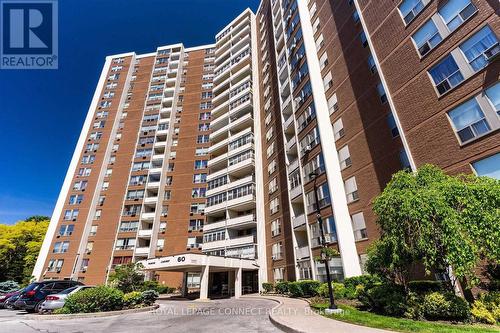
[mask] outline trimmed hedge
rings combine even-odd
[[[268,283],[264,282],[266,283],[262,283],[262,288],[263,288],[265,293],[269,293],[273,291],[274,289],[274,285],[272,283]]]
[[[97,286],[99,287],[85,289],[70,295],[66,300],[64,307],[69,313],[84,313],[99,312],[121,310],[124,305],[124,294],[120,290],[105,286]]]
[[[424,296],[423,301],[423,309],[425,318],[431,320],[454,320],[463,321],[468,320],[471,316],[469,305],[464,299],[455,295],[456,294],[448,293],[433,292]]]
[[[294,281],[296,282],[290,282],[288,285],[288,290],[290,294],[291,297],[303,297],[304,295],[304,293],[301,285],[299,281]]]
[[[410,281],[408,285],[409,289],[413,292],[417,293],[418,294],[423,294],[431,292],[439,292],[444,290],[443,284],[442,283],[438,281],[426,280],[419,280],[417,281]]]
[[[289,286],[290,282],[286,281],[281,281],[277,283],[276,283],[275,287],[275,291],[280,294],[285,294],[289,292]]]
[[[143,300],[142,293],[137,291],[133,291],[125,294],[123,295],[124,306],[131,308],[136,307],[142,304]]]

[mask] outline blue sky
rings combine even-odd
[[[0,139],[3,144],[3,152],[0,158],[0,223],[11,223],[35,214],[50,216],[54,206],[75,146],[106,55],[132,51],[139,53],[153,52],[158,46],[181,42],[187,47],[211,43],[215,34],[242,11],[248,7],[256,11],[259,0],[82,0],[82,1],[59,1],[59,70],[0,70]]]

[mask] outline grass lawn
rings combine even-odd
[[[500,328],[496,328],[493,326],[471,325],[464,325],[460,324],[454,325],[435,322],[422,321],[418,321],[407,319],[390,317],[359,310],[351,306],[345,305],[338,305],[344,310],[343,314],[324,315],[327,317],[338,320],[370,327],[390,330],[402,332],[419,333],[429,333],[433,332],[446,333],[461,333],[468,332],[475,333],[500,332]],[[312,307],[316,309],[322,309],[326,308],[326,304],[313,304]]]

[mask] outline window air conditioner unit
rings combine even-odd
[[[311,145],[307,145],[304,149],[304,153],[309,153],[312,149]]]

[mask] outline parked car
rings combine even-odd
[[[14,304],[15,308],[23,309],[29,312],[38,312],[42,303],[45,299],[47,295],[56,294],[62,291],[71,287],[83,285],[81,282],[70,280],[49,280],[47,281],[35,282],[29,285],[21,294],[18,299]]]
[[[47,312],[55,310],[63,307],[66,301],[66,298],[70,295],[85,289],[92,288],[94,287],[92,286],[78,285],[80,286],[75,286],[64,290],[56,294],[53,294],[46,296],[45,301],[41,304],[39,308],[39,312]]]
[[[5,304],[10,297],[18,295],[21,293],[21,290],[16,290],[18,291],[14,291],[1,295],[0,296],[0,308],[6,308]]]
[[[4,306],[7,309],[12,309],[10,310],[16,309],[14,305],[16,301],[17,301],[24,289],[22,289],[11,296],[5,301]]]

